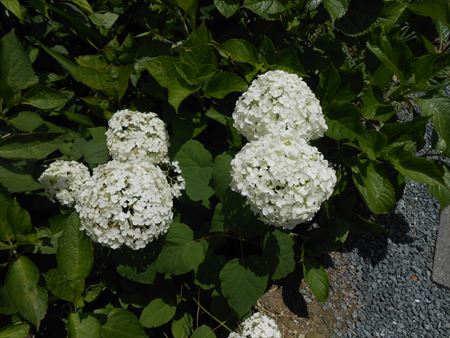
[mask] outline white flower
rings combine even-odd
[[[158,115],[152,112],[146,113],[128,110],[122,110],[115,113],[108,122],[109,127],[106,133],[108,149],[112,158],[119,161],[125,161],[139,159],[144,159],[156,164],[167,157],[169,144],[168,137],[164,122],[156,116]]]
[[[173,215],[172,211],[173,197],[179,195],[179,186],[173,186],[167,181],[166,173],[157,166],[144,161],[137,161],[121,162],[113,160],[94,169],[92,177],[85,182],[76,205],[76,209],[79,214],[82,229],[95,241],[115,249],[125,245],[135,250],[140,249],[167,231],[172,221]]]
[[[69,161],[57,160],[50,164],[48,168],[43,172],[39,178],[39,181],[43,186],[47,194],[52,200],[56,200],[64,206],[71,206],[74,204],[79,192],[82,183],[90,177],[89,169],[84,165],[75,161]]]
[[[227,338],[281,338],[281,333],[277,325],[274,320],[267,316],[259,312],[254,314],[243,322],[242,321],[241,327],[242,325],[241,333],[237,333],[233,332]]]
[[[249,204],[254,213],[258,215],[263,222],[288,229],[294,228],[297,224],[306,222],[312,219],[322,203],[331,196],[336,180],[335,173],[318,149],[307,144],[305,140],[297,138],[286,132],[278,134],[270,134],[255,141],[246,144],[231,162],[232,168],[231,172],[232,178],[231,189],[246,197]]]
[[[257,77],[237,101],[233,115],[235,128],[249,140],[254,140],[269,133],[276,133],[288,130],[294,130],[298,137],[308,140],[313,140],[322,137],[327,128],[320,103],[306,83],[299,76],[279,70],[267,72]]]

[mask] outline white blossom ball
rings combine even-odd
[[[167,232],[173,217],[172,209],[173,203],[173,197],[179,194],[178,187],[174,187],[169,183],[165,172],[155,165],[144,161],[121,162],[113,160],[94,169],[92,177],[85,182],[76,205],[76,209],[80,217],[81,227],[94,241],[115,249],[124,245],[136,250],[143,248],[150,242]]]
[[[108,129],[106,133],[107,145],[111,156],[114,160],[125,161],[140,159],[144,159],[157,164],[167,157],[169,144],[168,137],[164,123],[154,112],[143,113],[126,109],[115,113],[108,122]]]
[[[309,87],[299,76],[279,70],[267,72],[257,77],[237,101],[233,114],[234,126],[239,132],[249,140],[254,140],[269,133],[276,133],[293,129],[298,137],[308,140],[313,140],[322,137],[327,128],[320,103]]]
[[[243,322],[242,321],[241,328],[241,333],[237,333],[233,332],[227,338],[281,338],[281,333],[277,325],[274,320],[267,316],[259,312],[254,314]]]
[[[79,194],[81,185],[90,177],[89,169],[84,165],[75,161],[56,160],[50,164],[48,168],[43,172],[39,178],[39,182],[41,183],[50,199],[58,201],[61,204],[68,207],[73,206]]]
[[[329,165],[317,148],[311,146],[304,140],[300,138],[294,138],[290,133],[270,134],[255,141],[246,144],[231,162],[232,168],[231,172],[232,178],[231,189],[246,197],[247,201],[254,213],[258,215],[263,222],[288,229],[294,228],[297,224],[306,222],[311,220],[320,208],[321,204],[331,196],[336,180],[335,172]]]

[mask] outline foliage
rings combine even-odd
[[[144,337],[148,336],[201,337],[223,336],[245,318],[271,282],[288,277],[297,267],[319,300],[327,299],[328,280],[321,256],[345,243],[349,231],[384,231],[381,227],[360,215],[390,213],[401,194],[406,178],[424,183],[443,206],[450,204],[449,169],[439,156],[450,154],[450,101],[443,91],[450,83],[450,10],[448,0],[270,0],[157,0],[150,2],[107,0],[28,1],[0,0],[0,247],[1,267],[0,310],[2,321],[0,337],[47,336],[92,337]],[[45,197],[36,179],[50,162],[56,159],[78,160],[93,168],[109,159],[104,132],[107,121],[115,111],[125,108],[156,112],[168,127],[171,140],[170,157],[179,161],[186,183],[186,193],[176,205],[175,220],[167,235],[140,251],[112,250],[91,242],[79,229],[79,220],[72,210],[58,207]],[[319,98],[329,127],[325,137],[313,143],[337,169],[338,182],[334,193],[312,221],[289,232],[264,225],[253,216],[242,197],[230,191],[230,161],[246,141],[234,130],[231,115],[237,98],[258,74],[279,68],[302,76]],[[433,123],[433,149],[418,157],[427,123]],[[400,110],[410,119],[399,122],[395,113]]]

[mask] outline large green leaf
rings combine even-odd
[[[428,186],[430,193],[439,201],[441,210],[442,210],[449,205],[450,205],[450,171],[447,167],[443,166],[444,172],[444,177],[445,185],[434,185]]]
[[[93,63],[92,59],[99,60],[98,56],[86,56],[77,59],[79,64],[74,63],[74,62],[61,54],[41,44],[40,46],[51,56],[66,69],[75,80],[82,83],[91,89],[100,91],[108,95],[111,95],[120,100],[122,98],[126,91],[132,70],[132,66],[115,66],[102,61]],[[91,59],[90,61],[85,61]]]
[[[147,70],[156,80],[160,85],[168,90],[169,103],[177,110],[183,100],[196,91],[196,88],[190,85],[180,77],[176,69],[177,59],[173,57],[165,56],[160,56],[145,60],[144,65]]]
[[[369,208],[374,214],[385,214],[391,212],[396,204],[395,191],[387,176],[386,172],[382,166],[370,161],[360,161],[357,166],[353,166],[353,182]]]
[[[359,35],[364,33],[376,22],[383,7],[383,0],[372,0],[368,2],[364,0],[351,0],[349,6],[345,15],[341,18],[335,21],[335,27],[340,30],[346,34],[351,35]]]
[[[295,265],[294,240],[287,233],[280,230],[275,230],[268,234],[265,241],[263,256],[271,263],[273,262],[273,272],[271,276],[271,279],[277,280],[285,277],[295,269]]]
[[[100,338],[100,322],[94,317],[90,315],[79,313],[71,313],[68,318],[67,324],[68,328],[68,338]]]
[[[39,127],[44,124],[44,120],[42,118],[38,113],[29,111],[22,111],[24,112],[20,112],[15,116],[9,119],[9,123],[10,123],[17,129],[21,131],[29,132],[33,131]]]
[[[229,57],[233,60],[239,62],[247,63],[255,66],[258,64],[259,60],[256,48],[254,46],[251,42],[243,39],[230,39],[223,42],[220,46],[219,51],[223,53],[225,56]]]
[[[311,258],[305,256],[303,263],[303,270],[304,278],[307,284],[313,293],[320,302],[324,302],[328,299],[329,287],[328,275],[326,271],[323,266],[318,263],[315,259]]]
[[[7,10],[13,14],[21,21],[23,21],[23,15],[22,10],[20,4],[18,0],[0,0],[0,2]]]
[[[191,139],[182,146],[175,156],[175,160],[179,162],[180,167],[182,171],[182,175],[186,182],[186,193],[189,198],[194,201],[206,200],[214,194],[214,190],[209,185],[213,171],[213,166],[212,157],[209,151],[199,142]]]
[[[5,241],[10,241],[17,237],[17,235],[29,233],[32,229],[32,226],[30,216],[26,210],[20,207],[17,201],[9,198],[0,191],[0,240]]]
[[[255,305],[257,300],[264,292],[266,288],[268,280],[268,276],[259,272],[260,269],[255,262],[249,260],[245,261],[234,259],[227,262],[220,273],[221,286],[222,292],[231,308],[234,310],[239,317],[243,316]]]
[[[444,173],[440,171],[436,165],[430,160],[416,156],[408,152],[400,151],[389,156],[389,160],[396,170],[401,174],[417,182],[426,184],[430,186],[440,185],[447,189],[449,189],[443,177]]]
[[[24,103],[31,106],[41,109],[49,109],[60,108],[67,103],[68,99],[65,95],[58,91],[54,89],[47,87],[39,86],[35,86],[28,91],[24,96]]]
[[[428,116],[432,116],[433,125],[437,132],[440,137],[445,141],[446,145],[446,155],[450,157],[450,99],[442,97],[441,98],[423,99],[418,99],[418,103],[424,115]]]
[[[69,279],[86,278],[89,274],[93,264],[93,251],[91,243],[89,239],[80,229],[80,224],[79,219],[76,213],[73,213],[65,217],[64,224],[64,228],[62,236],[58,240],[58,248],[56,257],[59,269],[63,271]]]
[[[205,257],[205,249],[203,245],[197,241],[195,241],[193,232],[187,225],[180,223],[173,223],[170,228],[166,237],[164,245],[160,254],[155,262],[157,271],[164,273],[176,275],[180,275],[196,269]]]
[[[450,26],[450,6],[447,0],[435,0],[431,1],[427,0],[416,0],[412,1],[408,8],[415,13],[420,15],[427,16],[431,18],[440,20]]]
[[[101,327],[101,338],[147,338],[144,328],[140,325],[139,321],[134,314],[126,310],[119,308],[114,308],[112,309],[105,309],[106,315],[107,313],[106,321]]]
[[[331,18],[333,22],[337,19],[338,19],[344,16],[348,8],[350,0],[323,0],[323,2],[324,6],[330,15]]]
[[[33,71],[31,63],[20,42],[17,38],[13,30],[0,39],[0,79],[2,79],[11,87],[18,90],[25,89],[37,83],[38,82],[38,78]]]
[[[230,93],[235,92],[243,92],[248,88],[248,84],[245,80],[234,73],[226,71],[215,74],[209,81],[207,85],[205,93],[208,96],[221,99]]]
[[[151,301],[143,310],[140,317],[140,322],[143,326],[147,328],[151,328],[158,327],[166,323],[171,320],[174,316],[176,311],[176,305],[169,302],[161,298],[158,298]]]
[[[244,0],[243,7],[247,8],[256,14],[266,19],[274,19],[278,15],[289,9],[284,1],[274,0]]]
[[[0,338],[20,338],[29,337],[30,326],[28,324],[24,323],[19,323],[8,326],[0,331]]]
[[[192,315],[188,312],[190,308],[187,306],[178,306],[177,312],[175,316],[171,322],[171,332],[174,338],[186,338],[191,337],[192,330],[193,324],[193,319]]]
[[[41,321],[44,317],[47,311],[47,294],[46,289],[38,285],[39,277],[39,271],[32,261],[25,256],[22,256],[10,266],[5,279],[5,288],[19,314],[34,325],[38,329]]]
[[[72,302],[76,301],[82,294],[84,290],[84,278],[80,277],[72,279],[68,277],[66,273],[59,269],[52,269],[47,272],[44,275],[46,282],[47,288],[60,299]]]
[[[21,167],[15,164],[10,163],[8,164],[0,164],[0,184],[7,188],[9,192],[13,193],[20,192],[28,192],[37,190],[41,189],[41,185],[28,173]]]
[[[192,335],[191,338],[216,338],[216,337],[215,333],[211,330],[211,328],[205,325],[202,325],[195,330]]]
[[[214,0],[214,4],[219,12],[225,17],[228,18],[235,14],[238,10],[240,6],[240,0]]]
[[[231,177],[230,173],[231,169],[231,164],[232,156],[226,153],[222,153],[215,158],[214,161],[212,179],[212,186],[214,187],[215,193],[217,196],[222,198],[228,189],[231,182]]]
[[[64,135],[57,133],[35,133],[33,134],[25,134],[23,135],[17,134],[7,138],[0,142],[0,157],[8,159],[18,160],[23,159],[33,159],[38,160],[43,159],[58,149],[63,140]]]

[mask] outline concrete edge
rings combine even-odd
[[[442,286],[450,289],[450,205],[441,211],[440,217],[440,221],[437,239],[435,248],[433,269],[432,276],[432,280],[436,283]]]

